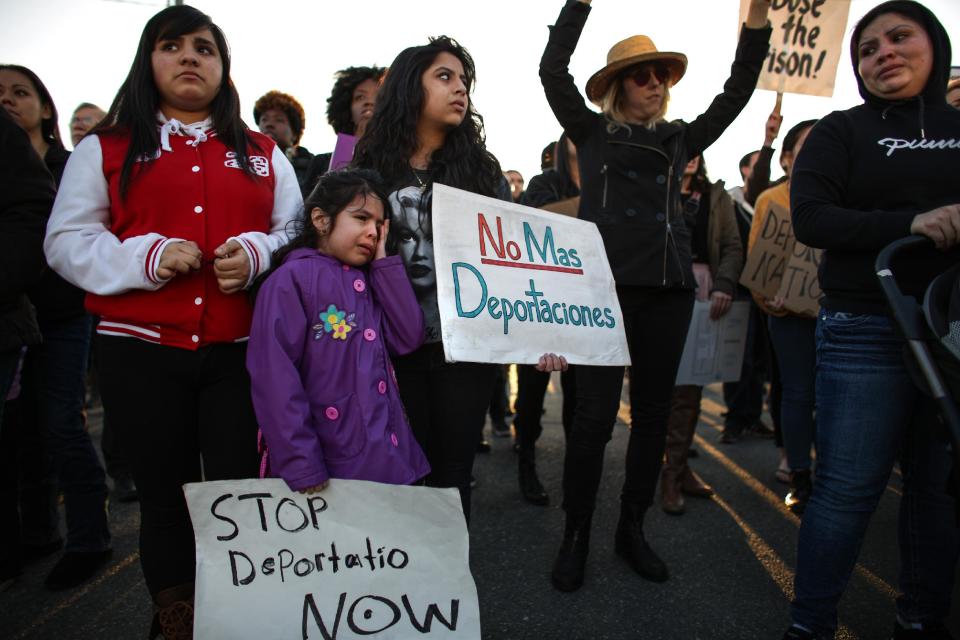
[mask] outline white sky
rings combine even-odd
[[[315,153],[332,150],[334,135],[325,118],[326,103],[336,70],[352,65],[388,65],[402,48],[426,42],[427,36],[445,34],[460,40],[476,60],[478,80],[472,99],[485,119],[488,145],[505,169],[518,169],[527,180],[539,172],[539,151],[562,132],[547,104],[538,77],[539,59],[547,39],[547,25],[554,22],[564,0],[407,0],[267,0],[195,0],[191,3],[207,13],[224,29],[233,53],[233,79],[239,90],[245,119],[252,125],[252,108],[256,98],[272,88],[291,93],[304,105],[307,122],[302,144]],[[138,39],[146,20],[166,5],[162,0],[123,2],[111,0],[0,0],[0,62],[29,66],[43,79],[58,106],[63,137],[69,142],[68,119],[74,107],[83,100],[108,107],[132,62]],[[721,89],[734,56],[740,0],[594,0],[592,12],[570,68],[581,91],[590,75],[604,65],[607,51],[614,42],[639,32],[652,36],[659,49],[686,52],[690,62],[686,77],[673,89],[669,118],[693,119]],[[774,103],[775,93],[759,90],[734,124],[705,154],[712,179],[723,178],[731,186],[741,183],[737,166],[740,156],[762,144],[764,123]],[[796,122],[860,103],[845,44],[833,99],[786,94],[782,134]],[[953,36],[955,66],[960,62],[960,0],[925,0]],[[858,19],[881,0],[853,0],[846,35]]]

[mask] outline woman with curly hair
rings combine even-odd
[[[377,96],[386,68],[374,66],[357,66],[340,70],[335,74],[336,80],[331,93],[327,100],[327,120],[337,134],[345,134],[359,138],[363,136],[368,122],[373,114]],[[325,153],[314,157],[303,185],[305,198],[323,174],[329,170],[332,153]]]
[[[291,95],[272,89],[257,100],[253,111],[255,124],[259,127],[260,132],[274,140],[293,165],[299,183],[304,189],[314,155],[299,144],[305,125],[305,113],[301,104]]]

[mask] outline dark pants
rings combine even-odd
[[[815,402],[814,388],[816,357],[815,341],[816,319],[789,315],[784,317],[769,317],[768,322],[769,332],[781,383],[782,393],[780,428],[788,463],[791,470],[809,470],[811,466],[811,448],[814,442],[815,428],[814,416]]]
[[[254,478],[258,477],[257,426],[250,397],[250,381],[245,365],[246,343],[209,345],[194,351],[153,344],[131,338],[100,336],[101,388],[104,407],[114,418],[120,445],[131,464],[140,499],[141,524],[140,533],[141,564],[149,592],[155,596],[161,590],[194,582],[195,568],[194,535],[181,485],[206,480]]]
[[[51,459],[64,500],[67,530],[65,550],[69,552],[86,552],[103,551],[111,546],[107,517],[107,491],[105,473],[85,425],[83,412],[86,366],[90,343],[90,317],[83,315],[65,321],[41,326],[43,343],[28,350],[24,365],[21,402],[35,404],[35,419]]]
[[[445,363],[441,343],[431,343],[406,356],[395,358],[394,363],[400,394],[414,435],[426,455],[432,470],[426,478],[426,485],[437,487],[456,487],[460,492],[464,514],[469,523],[470,505],[470,480],[474,456],[493,389],[497,368],[501,365],[470,363]]]
[[[513,423],[519,448],[523,452],[532,451],[543,430],[541,419],[544,400],[551,374],[538,371],[534,365],[517,365],[518,377],[518,391],[515,403],[516,416]],[[567,371],[561,373],[561,385],[563,394],[562,415],[562,422],[565,436],[568,436],[573,423],[573,416],[576,399],[575,376],[576,367],[571,365]]]
[[[632,361],[630,390],[631,427],[626,458],[626,477],[621,496],[622,502],[646,508],[652,503],[663,457],[671,397],[693,307],[694,291],[629,287],[618,287],[617,292],[624,318],[625,329]],[[564,508],[568,514],[581,517],[592,513],[602,473],[604,449],[612,434],[618,411],[623,380],[623,367],[577,366],[576,405],[572,429],[567,443],[564,467]]]
[[[740,378],[737,382],[724,383],[723,387],[724,399],[727,409],[725,425],[741,428],[746,428],[760,419],[763,407],[763,390],[767,372],[767,351],[765,341],[764,321],[765,317],[748,293],[745,298],[738,293],[738,299],[748,299],[750,305],[744,355]]]
[[[497,365],[495,372],[495,377],[494,384],[488,410],[491,421],[495,425],[505,426],[505,421],[507,416],[509,405],[509,401],[507,387],[507,365]]]

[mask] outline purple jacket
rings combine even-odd
[[[263,284],[257,296],[247,355],[255,412],[268,446],[271,475],[282,477],[293,491],[317,485],[331,477],[368,480],[396,484],[410,484],[429,473],[430,467],[408,424],[398,391],[389,356],[407,354],[420,346],[425,336],[422,313],[399,256],[375,260],[368,268],[356,269],[309,248],[293,250],[281,265]]]

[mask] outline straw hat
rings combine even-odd
[[[608,52],[606,66],[591,76],[586,85],[586,93],[591,102],[599,105],[599,101],[606,92],[610,83],[622,70],[639,63],[656,60],[662,62],[671,72],[671,85],[675,84],[681,79],[685,72],[688,60],[684,54],[673,52],[659,52],[652,40],[644,35],[636,35],[616,43]]]

